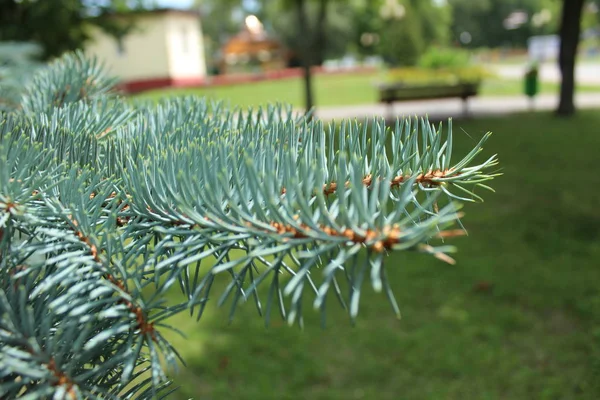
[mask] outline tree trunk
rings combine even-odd
[[[560,99],[558,108],[556,111],[557,115],[565,116],[569,116],[575,113],[574,95],[575,89],[575,64],[581,28],[581,18],[584,0],[563,0],[562,16],[560,30],[559,66],[561,73]]]
[[[328,0],[320,0],[319,5],[319,9],[317,18],[316,23],[314,40],[313,45],[315,56],[314,62],[318,65],[322,65],[325,60],[326,38],[327,40],[326,29],[326,25]]]
[[[305,98],[305,112],[309,112],[313,107],[312,78],[311,72],[312,58],[312,39],[310,33],[310,27],[308,26],[305,5],[305,0],[296,0],[296,5],[298,17],[298,36],[300,39],[300,55],[303,71]]]

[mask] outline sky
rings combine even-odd
[[[160,7],[175,8],[189,8],[193,4],[194,0],[157,0],[157,2]],[[257,7],[258,5],[256,0],[243,0],[244,4],[247,9],[252,9]]]
[[[194,0],[158,0],[158,4],[162,7],[184,8],[189,8]]]

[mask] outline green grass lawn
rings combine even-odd
[[[181,390],[172,398],[219,399],[465,399],[599,399],[600,393],[600,177],[598,170],[600,111],[584,111],[571,121],[558,119],[547,113],[524,114],[508,117],[454,122],[457,154],[463,154],[486,130],[496,133],[487,144],[486,154],[498,153],[504,174],[493,183],[497,194],[485,193],[486,203],[466,206],[465,224],[471,236],[453,240],[460,250],[454,267],[424,255],[390,255],[387,266],[404,318],[396,320],[384,295],[365,289],[358,321],[354,328],[334,300],[330,300],[327,329],[319,328],[320,315],[307,307],[305,329],[290,328],[276,318],[267,330],[251,302],[240,307],[233,322],[228,324],[228,307],[219,310],[212,304],[199,324],[182,314],[170,322],[189,336],[169,335],[188,364],[175,379]],[[213,292],[213,303],[219,295]]]
[[[135,97],[150,99],[157,99],[165,96],[194,94],[224,100],[234,105],[245,106],[254,106],[274,102],[282,102],[302,106],[303,100],[302,82],[300,78],[293,78],[275,81],[265,81],[228,86],[201,88],[167,89],[153,90],[141,94]],[[374,85],[384,77],[378,73],[363,73],[361,74],[327,75],[317,75],[314,79],[315,98],[317,106],[335,106],[369,104],[377,102],[377,92]],[[482,96],[523,95],[523,85],[521,81],[490,78],[483,82],[480,94]],[[540,93],[558,93],[558,85],[554,83],[542,83],[540,87]],[[600,86],[579,86],[578,91],[600,91]]]

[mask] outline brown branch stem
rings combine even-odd
[[[148,322],[147,318],[141,307],[137,306],[132,302],[126,299],[122,299],[119,301],[127,306],[127,308],[136,316],[137,327],[143,335],[149,333],[153,340],[156,341],[156,335],[154,325],[153,323]],[[97,263],[103,264],[102,260],[99,256],[97,246],[91,242],[92,241],[78,229],[79,224],[70,214],[68,218],[74,228],[74,232],[78,239],[88,247],[92,256]],[[119,288],[123,292],[128,293],[127,289],[123,281],[120,280],[107,272],[103,277],[108,281]]]

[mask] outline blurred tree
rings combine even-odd
[[[297,27],[298,21],[297,9],[290,0],[280,1],[263,1],[262,16],[266,26],[276,33],[280,40],[290,49],[297,52],[307,35],[311,36],[313,44],[311,57],[313,65],[319,65],[329,58],[337,58],[347,54],[349,47],[353,40],[356,29],[353,25],[354,11],[351,2],[345,2],[337,0],[307,0],[304,5],[305,13],[308,17],[306,29],[300,36]]]
[[[560,38],[559,66],[561,73],[560,99],[556,113],[561,116],[569,116],[575,113],[574,97],[575,85],[575,64],[578,46],[580,40],[581,28],[581,22],[585,0],[563,0],[562,16],[559,34]]]
[[[415,18],[420,19],[423,40],[426,45],[434,44],[439,45],[443,45],[447,43],[450,36],[450,27],[452,19],[451,7],[449,7],[446,1],[436,0],[411,0],[411,5],[415,11]]]
[[[250,9],[246,7],[247,3],[241,0],[196,0],[195,4],[200,8],[202,14],[211,18],[203,18],[203,33],[215,42],[220,45],[229,37],[239,31],[241,20],[245,14],[255,14],[265,25],[270,30],[274,30],[287,47],[296,55],[303,68],[305,99],[305,107],[308,112],[313,106],[311,66],[321,64],[327,55],[328,44],[336,44],[336,34],[327,30],[329,9],[338,5],[336,0],[301,0],[255,1],[257,7]],[[241,16],[240,21],[235,15]]]
[[[153,1],[143,0],[48,0],[43,1],[35,0],[0,0],[0,41],[37,42],[43,49],[42,58],[46,59],[60,55],[64,52],[80,48],[89,38],[88,26],[96,25],[119,38],[126,34],[131,28],[132,24],[117,23],[114,19],[100,18],[103,14],[119,11],[127,11],[137,8],[153,6]]]
[[[205,51],[207,55],[211,70],[216,73],[219,69],[218,64],[220,57],[220,50],[227,40],[240,31],[243,20],[244,14],[247,10],[244,9],[244,2],[241,0],[194,0],[194,7],[200,11],[201,17],[202,34],[204,39],[204,43]]]
[[[406,66],[415,65],[418,61],[425,48],[425,36],[422,22],[417,13],[417,9],[409,3],[403,6],[404,12],[404,16],[400,18],[391,18],[384,21],[383,28],[380,35],[380,54],[384,57],[385,61],[393,65],[401,65]]]
[[[447,0],[452,10],[451,36],[453,41],[468,47],[497,47],[502,46],[525,47],[530,36],[537,34],[547,34],[555,32],[558,26],[560,11],[560,3],[556,0]]]
[[[261,1],[262,17],[267,25],[273,28],[288,47],[298,55],[304,70],[306,102],[307,111],[313,104],[310,70],[310,66],[319,65],[327,58],[343,56],[353,49],[361,54],[381,54],[390,62],[398,64],[411,65],[416,63],[423,50],[430,44],[443,44],[447,42],[451,15],[450,9],[446,4],[433,0],[399,0],[398,5],[405,11],[402,17],[385,21],[381,14],[381,7],[385,5],[384,0],[280,0],[280,1]],[[373,39],[371,43],[367,43],[369,38]]]
[[[432,44],[443,45],[448,42],[451,19],[451,9],[446,3],[435,0],[399,0],[395,2],[389,2],[385,0],[357,0],[354,4],[354,20],[353,24],[356,28],[354,35],[355,44],[359,50],[359,53],[367,55],[376,54],[382,55],[388,63],[409,65],[414,64],[425,49]],[[387,11],[389,7],[395,8],[397,12]]]
[[[241,0],[195,0],[194,4],[200,11],[202,19],[202,30],[204,35],[210,38],[210,40],[218,44],[222,44],[233,35],[239,32],[243,18],[243,14],[248,10],[244,10],[244,2]]]
[[[325,59],[331,46],[337,43],[336,36],[330,29],[329,19],[332,9],[340,11],[338,0],[281,0],[276,2],[263,0],[260,4],[262,16],[267,24],[273,28],[286,45],[298,58],[303,70],[303,82],[305,97],[305,108],[307,112],[313,108],[314,102],[312,87],[312,80],[311,67],[322,63]]]
[[[468,34],[469,42],[464,44],[471,47],[486,46],[487,37],[485,27],[481,20],[483,16],[490,12],[491,4],[491,0],[482,0],[474,2],[469,0],[448,0],[452,10],[451,36],[453,41],[457,43],[462,33]]]
[[[314,61],[314,53],[313,51],[316,46],[316,38],[321,36],[320,32],[311,35],[310,27],[308,23],[309,18],[306,14],[306,0],[293,0],[297,15],[298,20],[297,29],[297,34],[300,39],[299,45],[297,49],[300,56],[303,70],[305,99],[305,110],[308,114],[312,109],[314,104],[313,98],[311,67]],[[326,7],[319,7],[319,12],[322,13],[317,20],[318,23],[324,23],[326,15]],[[326,4],[327,0],[319,0],[322,4]],[[324,29],[318,26],[317,29]]]
[[[600,0],[591,0],[587,1],[583,9],[582,19],[581,21],[582,27],[582,31],[591,30],[600,30]]]
[[[355,2],[355,9],[353,16],[352,25],[356,28],[353,32],[353,41],[358,54],[365,55],[372,55],[379,54],[379,44],[381,39],[380,35],[383,27],[383,21],[380,15],[380,7],[381,5],[379,1],[359,1]]]

